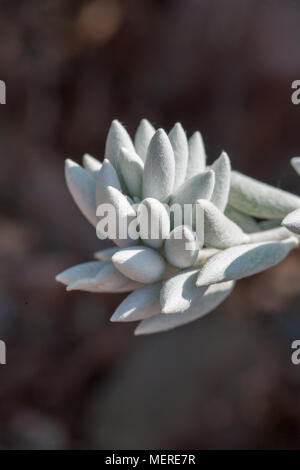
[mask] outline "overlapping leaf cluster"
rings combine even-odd
[[[140,236],[139,240],[132,239],[129,234],[125,239],[115,238],[113,247],[95,253],[95,260],[72,267],[58,275],[56,279],[66,285],[68,290],[80,290],[92,292],[131,292],[113,314],[111,321],[140,321],[134,333],[144,334],[168,330],[199,318],[216,308],[231,292],[237,280],[261,272],[281,262],[293,248],[298,247],[300,230],[300,197],[265,184],[232,170],[228,155],[224,151],[211,166],[207,166],[204,144],[200,132],[195,132],[188,140],[181,125],[177,122],[167,136],[163,129],[157,130],[144,118],[137,129],[133,143],[125,128],[117,121],[112,122],[107,138],[103,163],[86,154],[81,166],[70,160],[66,161],[65,174],[68,187],[79,208],[92,225],[97,226],[96,208],[101,204],[108,203],[114,207],[117,215],[128,223],[136,220]],[[193,221],[190,225],[174,225],[165,206],[167,204],[191,204],[202,209],[204,216],[203,234],[196,233]],[[159,238],[152,239],[144,228],[146,224],[144,207],[160,227]],[[300,159],[295,158],[292,162],[296,170],[300,172]]]

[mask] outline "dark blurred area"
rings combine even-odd
[[[75,206],[64,183],[63,167],[66,156],[80,162],[83,153],[87,152],[102,159],[106,134],[112,119],[119,118],[133,135],[140,118],[147,117],[155,126],[169,128],[179,120],[189,134],[198,129],[203,133],[210,162],[224,149],[230,154],[234,167],[250,175],[292,191],[299,192],[299,179],[289,165],[289,157],[300,154],[300,108],[291,103],[291,82],[300,78],[300,3],[295,0],[42,0],[2,0],[0,23],[0,77],[7,85],[7,104],[0,107],[0,200],[0,338],[7,342],[7,366],[0,366],[0,448],[5,449],[135,449],[237,449],[300,448],[300,368],[291,364],[291,342],[300,338],[300,253],[295,251],[277,268],[239,283],[230,298],[214,312],[201,320],[168,333],[138,338],[133,336],[134,324],[112,324],[108,320],[123,296],[67,292],[54,281],[55,274],[70,266],[92,258],[93,252],[103,245]]]

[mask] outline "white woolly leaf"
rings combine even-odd
[[[67,285],[82,278],[88,278],[93,277],[99,272],[103,265],[103,263],[99,261],[89,261],[91,262],[82,263],[71,267],[56,275],[55,280],[63,284]]]
[[[92,176],[96,178],[102,166],[102,163],[98,160],[92,156],[86,153],[86,154],[83,155],[83,165],[87,172]]]
[[[148,147],[152,138],[155,133],[155,129],[150,122],[146,119],[142,119],[138,127],[135,135],[134,142],[135,148],[137,153],[144,162],[146,159]]]
[[[300,198],[293,194],[271,186],[256,180],[240,173],[233,171],[231,175],[231,188],[229,198],[229,204],[238,210],[247,214],[260,218],[272,219],[275,218],[283,218],[290,212],[300,207]]]
[[[114,313],[110,320],[114,322],[119,321],[124,322],[142,320],[151,317],[160,313],[161,306],[160,305],[160,295],[161,283],[155,283],[143,287],[130,294],[119,306]]]
[[[121,185],[117,173],[115,169],[109,160],[105,159],[99,172],[97,176],[96,185],[96,198],[97,208],[101,204],[106,203],[106,187],[110,186],[117,189],[117,190],[121,191]]]
[[[165,256],[168,262],[172,265],[176,267],[182,268],[186,268],[192,266],[196,260],[199,250],[199,242],[195,233],[187,226],[178,226],[170,232],[170,237],[165,242],[164,250]]]
[[[128,200],[126,196],[121,193],[121,191],[114,187],[108,186],[106,189],[105,195],[104,202],[112,204],[115,208],[117,212],[117,215],[125,216],[130,217],[135,217],[136,213],[136,212]]]
[[[165,282],[161,290],[160,296],[161,308],[162,313],[167,314],[175,314],[184,312],[190,308],[190,306],[198,301],[206,291],[207,287],[197,287],[196,282],[199,271],[199,268],[197,269],[181,271],[173,276]]]
[[[101,261],[110,261],[113,254],[117,251],[119,251],[119,247],[112,247],[97,251],[94,255],[95,258]]]
[[[81,291],[93,293],[103,293],[103,289],[102,291],[95,282],[94,278],[83,278],[77,280],[73,282],[68,285],[66,290],[69,291],[79,290]]]
[[[65,160],[65,177],[68,188],[72,196],[78,207],[82,213],[88,220],[92,225],[96,226],[97,224],[96,210],[95,193],[96,188],[95,181],[93,177],[89,175],[89,173],[76,163],[69,159]]]
[[[114,167],[118,174],[121,180],[121,172],[119,168],[119,162],[120,152],[121,148],[125,148],[132,152],[136,151],[135,150],[132,141],[127,131],[121,123],[117,120],[113,120],[108,133],[106,141],[104,158],[109,160]]]
[[[221,212],[224,212],[226,206],[228,201],[229,193],[230,189],[231,169],[231,165],[230,160],[226,152],[222,152],[220,156],[213,164],[211,168],[215,173],[215,181],[214,190],[210,200]]]
[[[248,244],[249,243],[257,243],[267,241],[278,241],[283,240],[287,238],[291,235],[288,229],[284,227],[278,227],[273,229],[261,231],[254,233],[249,234]]]
[[[188,143],[185,132],[180,123],[176,123],[169,133],[169,139],[171,143],[174,152],[175,164],[175,176],[174,185],[173,192],[178,188],[184,183],[186,175],[188,159]]]
[[[140,237],[146,245],[157,249],[161,248],[165,240],[168,236],[170,232],[170,221],[169,214],[165,206],[156,199],[152,198],[146,198],[140,204],[137,211],[137,215],[139,223]]]
[[[300,235],[300,209],[297,209],[286,216],[282,222],[282,225],[288,229],[290,231],[298,235]]]
[[[215,178],[214,173],[211,169],[207,171],[195,176],[188,180],[176,191],[172,197],[172,203],[177,203],[181,205],[188,204],[193,204],[198,199],[210,199],[213,192],[215,182]]]
[[[128,230],[131,223],[136,217],[136,213],[134,209],[126,197],[117,189],[113,187],[108,186],[105,191],[104,202],[111,205],[115,210],[115,214],[116,234],[116,238],[109,238],[113,241],[121,248],[132,246],[136,244],[136,240],[130,238]],[[122,231],[126,232],[122,235]]]
[[[186,179],[189,179],[200,173],[204,172],[206,167],[206,158],[205,149],[203,141],[201,134],[197,131],[192,135],[188,141],[189,155],[186,175]]]
[[[235,280],[250,276],[270,268],[276,265],[283,260],[294,247],[299,243],[293,236],[290,239],[279,242],[266,242],[254,244],[250,244],[232,247],[217,254],[207,261],[200,269],[197,281],[197,286],[204,286],[229,280]]]
[[[119,163],[123,178],[130,195],[135,196],[141,197],[142,193],[142,186],[143,178],[144,164],[139,155],[134,152],[131,152],[124,148],[122,148],[120,152],[120,158]]]
[[[138,289],[143,285],[128,278],[118,271],[112,262],[105,262],[98,273],[94,277],[87,279],[80,279],[74,282],[68,286],[67,290],[81,290],[93,292],[129,292],[133,290]]]
[[[161,332],[169,330],[191,322],[200,318],[214,310],[217,307],[230,295],[234,287],[234,282],[232,281],[210,286],[199,301],[191,306],[190,309],[182,313],[169,315],[163,314],[157,315],[151,318],[142,321],[137,327],[135,331],[135,335],[149,334]]]
[[[167,202],[171,196],[174,184],[175,174],[175,164],[174,153],[169,139],[164,130],[160,129],[154,134],[149,145],[144,169],[143,182],[143,198],[152,197],[157,199],[162,202]]]
[[[112,260],[119,271],[129,278],[138,282],[145,283],[151,283],[160,281],[164,276],[166,269],[166,264],[162,256],[156,251],[147,247],[135,246],[133,247],[127,248],[120,250],[113,255]]]
[[[212,202],[205,200],[198,200],[197,205],[203,210],[204,216],[204,235],[205,245],[210,247],[222,249],[247,242],[248,236],[243,232],[241,228],[222,213]]]
[[[228,204],[225,211],[225,215],[234,222],[241,227],[242,230],[246,233],[258,232],[262,227],[257,222],[253,217],[243,213],[235,209],[229,205]]]
[[[106,292],[129,292],[133,290],[138,289],[143,286],[140,283],[128,278],[119,271],[112,262],[107,262],[96,276],[95,281],[99,289],[100,288]]]

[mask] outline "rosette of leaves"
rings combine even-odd
[[[224,151],[213,164],[207,166],[205,147],[200,133],[196,132],[188,139],[181,125],[177,122],[168,134],[162,129],[157,130],[144,118],[138,126],[133,142],[122,124],[115,119],[112,123],[107,136],[103,163],[89,155],[83,155],[83,166],[66,159],[65,174],[67,185],[74,200],[85,217],[95,228],[99,220],[96,214],[97,206],[106,203],[111,204],[118,215],[130,222],[135,221],[139,229],[139,239],[133,239],[129,234],[124,238],[114,238],[112,247],[97,252],[94,260],[74,266],[57,275],[56,279],[67,286],[67,291],[76,290],[101,293],[110,292],[131,292],[119,306],[112,316],[111,321],[140,321],[134,334],[146,334],[168,330],[200,318],[215,309],[232,291],[237,280],[263,271],[281,262],[298,243],[298,238],[291,232],[300,233],[300,197],[263,183],[232,170],[228,155]],[[175,224],[165,207],[176,203],[180,205],[191,204],[194,210],[190,225]],[[144,208],[158,223],[160,228],[159,237],[153,240],[145,229]],[[202,209],[203,223],[201,233],[195,233],[194,219],[197,208]],[[294,227],[285,217],[293,211]]]

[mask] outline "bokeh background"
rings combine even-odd
[[[300,78],[300,3],[296,0],[45,0],[0,0],[0,78],[7,83],[7,104],[0,106],[0,338],[7,342],[7,366],[0,366],[0,449],[63,449],[239,449],[300,448],[300,368],[291,364],[291,342],[300,338],[300,253],[295,251],[279,266],[267,272],[240,282],[229,299],[211,314],[199,321],[168,333],[137,338],[132,335],[134,324],[111,324],[108,319],[123,297],[119,295],[100,295],[77,292],[69,293],[54,281],[54,275],[69,266],[92,258],[92,253],[103,245],[74,205],[64,183],[63,166],[66,156],[79,161],[85,151],[102,159],[106,134],[112,119],[119,118],[132,134],[141,118],[146,116],[155,126],[169,128],[179,120],[190,134],[199,128],[204,135],[210,162],[225,148],[235,168],[283,188],[299,192],[299,179],[289,165],[289,158],[300,153],[300,108],[291,103],[291,82]]]

